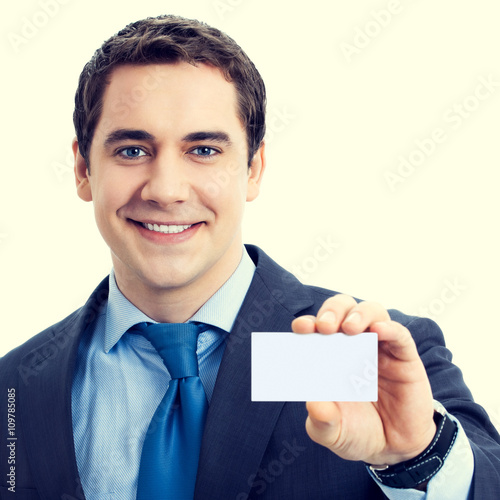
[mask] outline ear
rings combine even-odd
[[[261,146],[255,154],[251,162],[249,169],[248,175],[247,194],[246,201],[253,201],[258,195],[260,191],[260,186],[266,165],[265,144],[266,143],[262,142]]]
[[[83,200],[88,202],[92,200],[92,195],[90,183],[89,178],[90,173],[87,167],[87,163],[80,153],[77,138],[75,137],[72,144],[72,148],[74,156],[74,170],[78,196]]]

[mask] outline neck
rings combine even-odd
[[[155,321],[163,323],[183,323],[193,316],[230,277],[239,265],[242,253],[242,246],[222,262],[220,262],[203,274],[190,282],[177,285],[154,283],[142,276],[128,272],[121,263],[114,262],[114,269],[117,286],[124,296],[141,311]]]

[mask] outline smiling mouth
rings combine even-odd
[[[196,224],[184,225],[162,225],[146,223],[140,223],[143,227],[151,231],[157,232],[165,234],[181,233]]]

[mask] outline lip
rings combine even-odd
[[[202,222],[191,223],[183,222],[162,222],[147,220],[139,222],[129,218],[130,223],[136,228],[140,235],[149,241],[157,244],[168,245],[183,243],[193,237],[204,223]],[[143,223],[163,225],[188,225],[193,224],[187,229],[178,233],[163,233],[149,230],[142,225]]]

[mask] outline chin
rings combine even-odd
[[[160,271],[153,274],[149,273],[143,277],[142,281],[146,287],[160,291],[160,290],[164,290],[180,288],[189,284],[193,279],[188,276],[185,272],[181,272],[169,270],[162,272]]]

